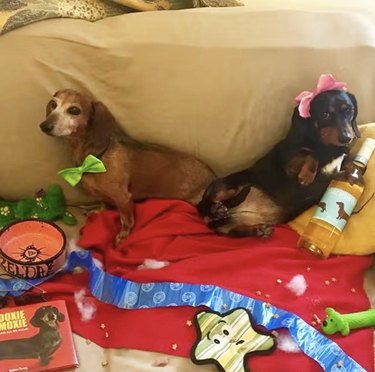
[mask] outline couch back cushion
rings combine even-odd
[[[58,19],[43,21],[13,31],[0,37],[0,78],[2,90],[0,102],[0,167],[1,171],[0,196],[8,198],[17,198],[29,195],[53,182],[61,183],[68,198],[77,199],[84,197],[80,187],[74,189],[60,180],[56,173],[60,169],[74,165],[69,153],[60,139],[48,137],[39,130],[39,123],[44,120],[45,106],[50,96],[57,90],[70,87],[88,92],[105,103],[128,133],[139,139],[158,143],[194,154],[208,164],[220,175],[239,170],[248,166],[267,151],[287,133],[296,95],[302,91],[313,89],[321,73],[332,73],[337,79],[348,83],[349,90],[356,94],[359,104],[359,122],[371,121],[375,116],[375,70],[372,65],[375,58],[374,28],[370,20],[375,12],[364,12],[358,4],[362,1],[352,0],[343,4],[330,5],[329,12],[322,12],[322,7],[305,9],[295,1],[275,2],[275,8],[263,5],[263,0],[252,0],[249,6],[229,9],[201,9],[127,14],[92,23],[80,20]]]

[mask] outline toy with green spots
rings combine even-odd
[[[341,314],[336,311],[332,308],[326,308],[325,310],[327,315],[326,319],[322,322],[322,328],[323,332],[329,335],[339,332],[344,336],[350,335],[349,334],[352,329],[370,327],[375,327],[375,309],[370,309],[365,311],[353,313],[345,314]]]
[[[0,200],[0,229],[16,221],[32,218],[36,218],[49,221],[55,221],[60,219],[67,224],[72,225],[76,224],[76,218],[66,209],[64,196],[61,187],[53,183],[48,189],[47,192],[43,191],[38,192],[35,198],[22,199],[15,201]]]
[[[246,309],[238,308],[224,314],[220,314],[215,312],[204,311],[197,314],[195,321],[198,333],[197,343],[193,346],[191,356],[194,363],[198,364],[215,363],[220,372],[247,372],[247,359],[251,354],[268,353],[274,350],[276,345],[274,336],[268,332],[255,328],[251,314]]]

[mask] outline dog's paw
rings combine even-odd
[[[271,236],[274,230],[272,226],[266,225],[261,225],[255,228],[256,236],[266,238]]]
[[[227,224],[230,218],[230,214],[229,210],[223,203],[219,202],[214,202],[210,207],[208,212],[210,213],[204,217],[204,221],[207,226],[212,229],[216,229],[226,224]]]
[[[41,356],[39,360],[39,362],[40,366],[44,366],[48,365],[50,361],[53,358],[51,357],[45,356]]]
[[[310,171],[312,170],[303,169],[299,172],[298,177],[298,179],[299,183],[303,186],[307,186],[311,185],[313,181],[314,181],[316,176],[316,172]]]
[[[265,224],[261,224],[257,225],[253,225],[249,226],[245,225],[241,226],[236,226],[236,227],[229,230],[230,231],[221,230],[221,233],[227,235],[234,237],[246,237],[250,236],[255,237],[261,237],[266,238],[272,235],[273,231],[273,227]]]
[[[219,220],[228,218],[230,214],[229,211],[229,209],[221,202],[216,202],[212,204],[210,208],[210,216],[211,220]]]
[[[301,167],[298,167],[298,170],[297,167],[293,164],[288,164],[284,169],[285,172],[288,177],[292,178],[296,176],[299,172]]]
[[[130,231],[126,230],[121,230],[116,236],[114,242],[114,247],[117,248],[124,239],[129,235]]]

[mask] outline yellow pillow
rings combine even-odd
[[[365,182],[365,189],[363,194],[358,202],[355,210],[357,210],[365,203],[369,201],[363,209],[357,214],[353,214],[350,218],[333,252],[334,254],[347,255],[363,255],[375,253],[375,229],[374,225],[375,217],[375,196],[371,198],[375,191],[375,152],[368,164],[364,178]],[[315,206],[306,211],[289,223],[290,227],[300,234],[304,229],[315,211]],[[366,137],[375,138],[375,122],[359,126],[361,133],[361,139],[356,144],[352,150],[352,154],[356,153]]]

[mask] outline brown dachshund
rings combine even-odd
[[[44,366],[48,364],[54,352],[58,349],[61,344],[62,340],[59,330],[58,323],[65,321],[65,316],[54,306],[42,306],[37,309],[29,323],[40,330],[35,336],[30,337],[4,341],[0,342],[0,360],[21,359],[39,359],[40,365]]]
[[[199,202],[205,188],[214,178],[214,174],[211,169],[193,156],[157,145],[140,142],[132,138],[123,131],[105,105],[89,96],[72,90],[59,90],[46,105],[46,120],[40,124],[41,130],[48,135],[62,137],[68,142],[73,153],[74,160],[79,166],[89,153],[101,159],[108,170],[104,173],[91,174],[86,173],[82,179],[82,186],[90,193],[117,208],[120,214],[122,227],[115,241],[116,245],[129,234],[134,224],[133,201],[139,201],[148,198],[181,199],[194,204]]]
[[[342,202],[336,202],[336,205],[337,203],[339,209],[338,210],[338,214],[337,219],[341,220],[342,219],[343,219],[347,222],[350,216],[345,210],[345,204]]]
[[[249,168],[216,180],[208,187],[198,208],[208,225],[219,233],[234,236],[269,236],[272,231],[271,225],[288,222],[313,205],[318,203],[331,180],[350,170],[351,162],[347,160],[346,166],[342,164],[349,151],[350,145],[360,134],[356,123],[357,103],[353,95],[343,90],[331,90],[318,94],[311,103],[310,117],[306,118],[301,117],[296,106],[292,119],[292,125],[285,139],[279,142],[271,151]]]

